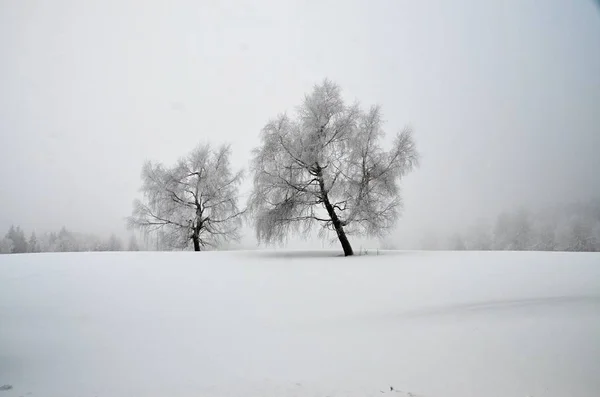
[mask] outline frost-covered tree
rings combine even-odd
[[[11,254],[13,251],[14,245],[12,240],[8,238],[4,238],[0,239],[0,254]]]
[[[79,252],[79,243],[73,234],[63,226],[59,232],[54,243],[54,247],[50,249],[55,252]]]
[[[36,253],[40,251],[35,232],[32,232],[32,233],[29,240],[28,246],[29,252],[34,253]]]
[[[110,235],[106,245],[107,245],[107,250],[110,251],[122,251],[123,247],[123,245],[121,240],[122,239],[118,238],[114,233]]]
[[[103,245],[102,239],[98,236],[93,234],[86,234],[84,235],[79,235],[77,236],[79,243],[79,247],[81,251],[100,251]]]
[[[7,234],[6,238],[12,241],[12,253],[24,253],[28,252],[28,247],[26,238],[24,233],[20,226],[15,227],[11,225]]]
[[[396,135],[389,150],[383,150],[381,141],[384,135],[380,108],[376,106],[364,111],[358,104],[346,105],[342,98],[340,88],[326,79],[306,97],[293,116],[282,114],[269,122],[262,130],[260,146],[254,150],[251,168],[253,175],[253,190],[249,200],[249,212],[255,219],[255,230],[259,242],[270,243],[283,242],[290,232],[309,233],[314,224],[320,224],[323,237],[329,231],[335,232],[346,256],[354,254],[347,235],[357,233],[381,237],[393,227],[398,217],[402,202],[400,196],[399,179],[418,165],[418,156],[411,130],[407,129]]]
[[[528,211],[521,207],[513,216],[513,232],[511,244],[511,249],[516,250],[526,250],[531,249],[532,243],[532,232],[531,219]]]
[[[51,232],[48,234],[47,243],[47,251],[50,252],[54,252],[55,250],[54,248],[58,239],[58,237],[56,233],[55,232]]]
[[[557,246],[556,237],[556,225],[550,222],[546,221],[538,224],[534,229],[532,240],[532,245],[531,249],[539,251],[552,251],[556,250]]]
[[[16,226],[11,226],[6,234],[6,238],[12,241],[12,254],[19,254],[24,253],[28,251],[27,243],[27,239],[25,238],[25,234],[20,226],[14,227]]]
[[[226,144],[214,151],[208,144],[198,147],[172,167],[166,167],[162,164],[149,162],[144,165],[142,172],[142,190],[145,201],[135,200],[132,217],[127,218],[129,227],[139,229],[146,233],[162,231],[161,241],[173,248],[187,249],[192,243],[195,252],[207,247],[215,247],[225,241],[239,239],[239,230],[242,212],[237,205],[238,191],[243,175],[242,171],[233,172],[230,162],[231,148]]]
[[[166,234],[164,230],[159,230],[155,233],[154,240],[153,242],[152,240],[152,246],[154,250],[159,251],[163,251],[169,249],[169,248],[167,244],[168,240],[166,236]]]
[[[569,226],[569,230],[565,247],[564,247],[566,251],[595,251],[596,243],[593,233],[592,225],[587,221],[579,217],[573,217],[570,221]]]
[[[600,252],[600,218],[599,220],[595,222],[594,226],[592,228],[592,237],[594,244],[595,242],[594,251],[599,252]]]

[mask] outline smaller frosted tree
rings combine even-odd
[[[142,189],[144,200],[135,200],[133,214],[128,219],[128,226],[149,233],[155,232],[161,236],[161,242],[172,248],[187,249],[191,244],[196,252],[209,247],[216,247],[222,242],[239,239],[239,230],[242,212],[237,207],[238,188],[243,176],[242,171],[233,172],[230,163],[231,148],[226,144],[214,151],[210,145],[200,145],[171,168],[158,163],[147,162],[142,169]]]
[[[249,200],[249,209],[255,220],[255,230],[259,242],[272,243],[283,242],[290,232],[309,233],[313,225],[320,224],[322,233],[334,232],[346,256],[354,254],[347,235],[358,234],[382,238],[396,224],[402,204],[399,183],[400,179],[418,165],[418,156],[411,130],[405,129],[396,135],[386,151],[382,145],[384,134],[380,107],[374,106],[365,110],[357,104],[345,104],[338,85],[326,80],[306,96],[293,116],[282,114],[266,124],[261,133],[261,145],[254,150],[251,168],[254,187]]]

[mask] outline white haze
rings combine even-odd
[[[13,223],[27,230],[56,230],[62,226],[81,232],[126,234],[123,218],[130,214],[132,200],[138,196],[142,163],[149,159],[171,163],[201,142],[232,142],[234,166],[247,167],[251,148],[258,144],[258,132],[270,118],[297,105],[312,86],[327,77],[340,84],[347,99],[382,106],[389,134],[411,124],[422,156],[422,167],[404,179],[405,213],[393,238],[407,243],[432,230],[445,233],[519,205],[537,207],[600,196],[600,111],[600,9],[593,0],[480,2],[475,0],[414,2],[404,1],[245,1],[235,2],[201,1],[53,1],[2,1],[0,9],[0,236]],[[253,235],[248,230],[243,244],[254,246]],[[322,246],[320,240],[296,246]],[[245,200],[250,185],[247,180],[241,198]]]

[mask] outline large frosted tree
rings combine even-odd
[[[166,167],[162,164],[149,162],[144,165],[142,172],[142,189],[144,200],[135,200],[132,216],[127,219],[129,227],[139,229],[147,233],[155,232],[160,234],[163,242],[169,247],[184,249],[192,246],[195,251],[216,246],[225,241],[238,239],[242,212],[238,208],[237,202],[239,185],[243,176],[242,171],[233,172],[230,162],[231,146],[225,145],[215,150],[209,145],[200,145],[189,154],[172,167]]]
[[[357,104],[347,105],[342,98],[340,88],[326,79],[322,84],[315,86],[293,115],[281,114],[262,129],[260,146],[254,150],[251,166],[254,184],[248,207],[255,220],[256,235],[260,242],[274,243],[283,241],[290,232],[309,232],[314,224],[320,224],[322,232],[333,231],[340,241],[345,255],[354,255],[347,235],[356,233],[381,237],[394,226],[402,205],[399,183],[400,179],[418,164],[418,155],[411,131],[406,129],[396,135],[387,151],[382,147],[383,123],[380,109],[377,105],[365,110]]]

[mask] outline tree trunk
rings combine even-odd
[[[194,247],[194,251],[201,251],[200,240],[199,236],[203,226],[201,221],[202,211],[198,203],[198,206],[196,210],[197,217],[196,222],[192,230],[192,238]]]
[[[350,256],[354,255],[353,250],[343,228],[339,222],[338,223],[339,226],[335,226],[337,235],[344,251],[344,255],[346,256]]]
[[[337,235],[340,242],[342,246],[345,256],[350,256],[354,255],[353,250],[344,230],[340,220],[335,212],[335,210],[329,201],[327,197],[325,197],[324,202],[327,211],[331,219]]]
[[[200,245],[199,236],[195,235],[191,237],[192,238],[194,246],[194,251],[200,251]]]
[[[325,187],[322,172],[322,168],[317,165],[317,178],[319,179],[319,183],[323,201],[325,207],[334,227],[339,240],[342,246],[345,256],[350,256],[354,255],[353,250],[344,230],[341,222],[329,200]]]

